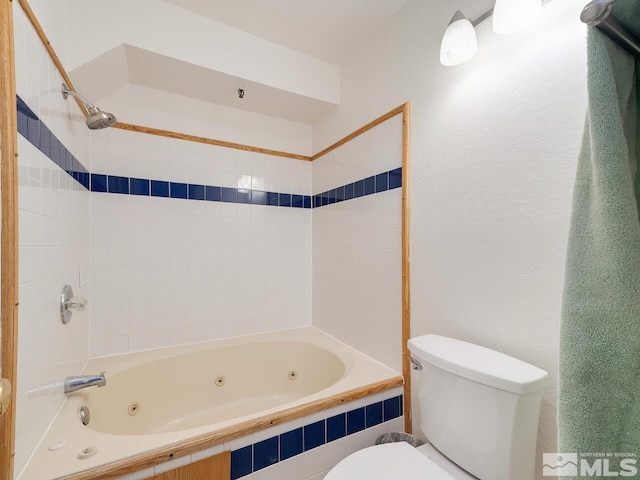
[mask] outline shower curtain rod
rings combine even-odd
[[[594,0],[585,6],[580,16],[581,21],[589,25],[596,27],[602,31],[616,43],[633,55],[636,59],[640,59],[640,40],[636,37],[620,22],[611,14],[611,4],[616,0]]]

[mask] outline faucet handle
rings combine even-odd
[[[62,290],[60,300],[60,312],[62,323],[67,324],[71,319],[72,313],[75,311],[84,311],[88,302],[85,298],[74,296],[73,291],[70,285],[65,285]]]
[[[85,298],[81,297],[73,297],[67,302],[66,303],[66,307],[68,310],[79,311],[84,311],[88,302]]]

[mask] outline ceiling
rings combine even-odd
[[[312,125],[328,111],[340,105],[340,65],[344,65],[366,45],[408,0],[135,0],[109,0],[67,0],[69,20],[63,32],[68,44],[75,46],[70,51],[71,78],[82,93],[107,109],[118,110],[112,94],[131,85],[198,100],[205,105],[219,105],[308,125]],[[455,3],[472,19],[481,15],[494,0],[460,0]],[[433,8],[456,8],[444,2],[433,2]],[[245,99],[238,99],[237,88],[246,89]]]
[[[340,104],[340,67],[371,39],[407,0],[137,0],[133,3],[129,0],[68,0],[69,19],[65,33],[67,43],[74,46],[70,53],[70,75],[78,89],[95,102],[117,110],[117,105],[110,106],[112,94],[128,85],[134,85],[300,123],[311,125],[326,112]],[[241,87],[248,93],[241,102],[236,92]]]
[[[126,85],[137,85],[211,103],[302,123],[311,123],[336,105],[334,104],[265,85],[208,68],[126,44],[121,45],[93,59],[71,72],[74,82],[82,92],[97,103]],[[245,95],[239,99],[238,90],[239,86],[245,91]]]
[[[363,42],[377,31],[407,0],[201,0],[162,0],[176,6],[292,49],[338,65],[344,62]]]

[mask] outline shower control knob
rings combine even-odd
[[[85,298],[81,297],[73,297],[72,299],[67,302],[67,309],[69,309],[75,311],[84,311],[88,302]]]
[[[85,310],[88,301],[81,297],[74,297],[73,291],[71,285],[65,285],[62,290],[60,301],[60,311],[62,323],[67,324],[71,319],[73,311],[81,311]]]

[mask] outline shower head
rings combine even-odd
[[[62,83],[62,94],[64,99],[67,99],[69,95],[70,95],[78,99],[87,107],[89,115],[86,120],[86,124],[88,128],[93,130],[106,128],[111,126],[117,122],[116,117],[112,114],[101,110],[88,101],[88,100],[78,93],[68,88],[66,84]]]
[[[111,126],[117,122],[116,118],[113,114],[103,111],[96,107],[90,107],[89,110],[89,115],[86,121],[88,128],[93,130],[106,128]]]

